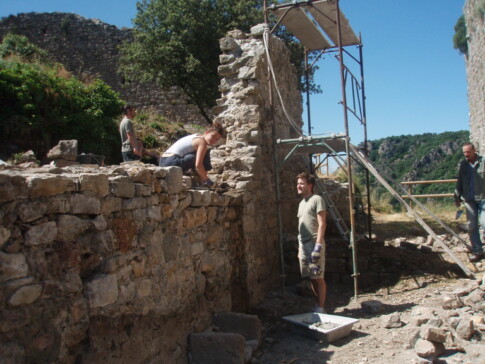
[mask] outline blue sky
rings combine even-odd
[[[340,7],[356,33],[361,34],[363,42],[365,85],[367,100],[368,139],[372,140],[395,135],[436,133],[469,129],[468,118],[467,88],[464,58],[453,48],[452,41],[455,23],[462,13],[465,0],[340,0]],[[109,24],[129,27],[136,14],[136,0],[0,0],[0,17],[26,12],[72,12],[87,18],[96,18]],[[313,95],[311,102],[313,134],[345,131],[341,107],[338,103],[341,98],[338,63],[327,56],[319,65],[316,81],[320,84],[325,94]],[[352,143],[357,144],[363,140],[362,128],[349,116],[349,126]]]

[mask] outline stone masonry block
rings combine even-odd
[[[100,213],[101,209],[101,201],[97,198],[92,197],[77,193],[71,196],[71,201],[70,199],[71,207],[71,212],[74,214],[89,214],[96,215]]]
[[[92,225],[92,221],[83,219],[73,215],[60,215],[57,220],[57,225],[56,232],[58,236],[56,237],[61,241],[73,241],[81,234],[88,230]]]
[[[58,232],[57,225],[55,221],[51,221],[46,223],[37,225],[29,229],[25,234],[25,241],[26,245],[33,246],[44,244],[48,244],[56,239]]]
[[[99,174],[82,174],[80,177],[80,187],[81,191],[88,191],[94,194],[99,197],[104,197],[108,195],[109,191],[109,181],[107,175]]]
[[[212,195],[211,191],[193,190],[195,191],[191,191],[192,199],[191,206],[195,207],[208,206],[210,205],[212,197]]]
[[[167,184],[167,190],[168,194],[175,194],[181,192],[183,185],[183,176],[182,169],[179,167],[164,167],[167,171],[167,176],[166,174],[165,180]]]
[[[14,279],[22,278],[27,276],[29,267],[28,266],[24,254],[7,254],[0,251],[0,282],[8,281]]]
[[[6,242],[7,242],[10,237],[11,237],[11,231],[2,226],[0,226],[0,247]]]
[[[135,195],[135,190],[134,183],[130,181],[127,177],[122,179],[118,179],[110,181],[110,188],[114,196],[124,198],[133,198]]]
[[[446,341],[447,335],[444,329],[439,328],[430,326],[428,325],[423,325],[420,331],[420,335],[422,339],[434,342],[445,343]]]
[[[42,291],[42,286],[38,284],[28,285],[19,288],[9,299],[8,303],[13,306],[17,306],[30,304],[34,302],[40,295]]]
[[[33,198],[49,196],[58,195],[63,193],[68,192],[76,191],[77,187],[75,182],[72,180],[61,176],[53,175],[40,175],[38,176],[32,176],[28,178],[28,185],[30,189],[30,197]]]
[[[18,209],[19,216],[23,222],[31,222],[42,218],[47,209],[46,204],[37,201],[29,203],[21,204]]]
[[[240,313],[216,313],[214,316],[213,322],[217,327],[220,332],[230,332],[239,334],[243,336],[247,340],[256,340],[260,343],[262,336],[262,325],[260,319],[256,315],[252,315]]]
[[[118,297],[118,288],[116,275],[112,274],[113,275],[107,275],[99,276],[94,279],[90,282],[86,284],[85,289],[89,302],[91,308],[99,307],[103,307],[116,302]]]
[[[129,175],[133,182],[140,183],[147,185],[151,185],[152,180],[152,176],[151,171],[143,167],[141,167],[135,166],[137,167],[129,168],[127,171],[128,177]]]
[[[188,228],[189,229],[200,226],[206,223],[207,219],[207,216],[206,209],[203,207],[199,208],[194,208],[186,209],[184,212],[184,227]]]
[[[192,363],[203,364],[244,364],[244,359],[245,341],[242,335],[231,333],[194,333],[190,335],[190,346],[192,359]]]
[[[23,176],[14,176],[10,174],[4,173],[0,173],[0,202],[10,201],[21,198],[26,198],[29,193],[27,186],[27,182]]]
[[[239,48],[239,46],[237,42],[234,39],[230,38],[221,38],[219,42],[220,47],[223,52],[227,52],[232,51],[238,48]]]
[[[75,161],[76,159],[78,148],[78,140],[60,140],[58,144],[48,151],[47,158],[52,159],[63,159],[71,161]]]

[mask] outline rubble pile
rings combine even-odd
[[[404,349],[413,349],[417,356],[415,363],[423,364],[430,362],[444,354],[458,356],[454,359],[472,363],[485,363],[485,281],[471,280],[443,291],[437,292],[437,304],[432,306],[420,305],[401,313],[395,312],[381,316],[381,327],[391,330],[391,337],[405,337]],[[377,300],[361,302],[362,309],[369,314],[374,314],[385,310],[385,305]]]

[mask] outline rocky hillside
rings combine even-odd
[[[390,177],[396,182],[426,180],[439,180],[456,178],[458,162],[463,158],[461,150],[462,145],[469,140],[469,131],[458,131],[457,132],[429,133],[418,135],[406,135],[389,137],[368,142],[369,157],[376,168]],[[432,193],[448,193],[453,191],[453,186],[449,184],[435,184],[433,185],[417,185],[412,191],[417,194]],[[355,167],[360,179],[363,180],[363,168]],[[371,184],[379,191],[384,189],[373,179]]]

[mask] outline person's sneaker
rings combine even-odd
[[[481,254],[471,254],[469,258],[469,261],[472,262],[476,262],[482,259],[483,259],[484,256],[482,252]]]
[[[314,310],[312,311],[316,313],[321,313],[326,314],[326,312],[324,308],[323,307],[315,306]]]

